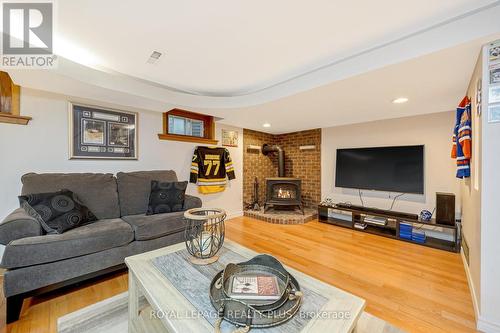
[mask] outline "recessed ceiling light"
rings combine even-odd
[[[408,98],[404,97],[400,97],[395,99],[391,102],[395,104],[400,104],[408,102]]]
[[[264,122],[263,127],[267,128],[271,127],[271,124],[269,123],[265,123]]]
[[[162,53],[157,51],[153,51],[149,58],[148,57],[147,63],[152,64],[156,63],[162,55]]]

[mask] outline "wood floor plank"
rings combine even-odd
[[[342,228],[313,221],[303,225],[278,225],[243,217],[226,221],[226,237],[259,252],[271,253],[287,265],[363,298],[367,301],[366,311],[409,332],[475,332],[475,320],[471,298],[461,258],[458,254],[446,252]],[[42,297],[33,298],[25,302],[20,320],[6,328],[8,333],[57,333],[57,318],[71,312],[126,291],[128,287],[128,278],[125,272],[92,283],[58,291]]]
[[[367,300],[367,311],[410,332],[475,332],[475,319],[467,281],[460,255],[358,232],[314,221],[301,226],[271,224],[247,218],[239,218],[227,223],[227,231],[228,237],[257,251],[265,251],[273,254],[290,266],[308,273],[315,277],[359,296]]]

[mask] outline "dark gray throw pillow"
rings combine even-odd
[[[154,180],[151,183],[151,191],[149,199],[149,203],[146,215],[152,215],[156,214],[183,211],[184,209],[185,192],[187,187],[188,181],[178,182],[162,182]]]
[[[84,205],[77,198],[76,194],[69,190],[65,189],[55,192],[24,195],[18,197],[20,202],[21,207],[25,209],[27,213],[36,218],[40,223],[44,231],[48,234],[60,234],[68,230],[93,222],[97,220],[96,216]]]

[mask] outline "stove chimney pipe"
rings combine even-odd
[[[283,149],[280,146],[276,145],[272,145],[264,144],[262,147],[262,153],[267,156],[270,153],[277,152],[278,156],[278,176],[281,177],[285,177],[285,158]]]

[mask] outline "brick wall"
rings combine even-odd
[[[277,177],[277,160],[273,155],[272,158],[263,155],[260,150],[252,150],[248,149],[249,144],[261,147],[264,143],[275,144],[275,136],[266,133],[244,129],[243,132],[243,200],[245,206],[253,201],[253,186],[255,177],[258,177],[259,187],[259,203],[263,203],[265,199],[265,184],[264,179],[267,177]]]
[[[285,161],[286,177],[294,177],[302,179],[302,199],[306,207],[315,207],[321,201],[321,129],[310,130],[285,134],[277,135],[276,143],[282,147],[285,152]],[[314,145],[317,147],[313,150],[300,150],[298,147],[303,145]]]
[[[273,135],[256,131],[244,129],[243,134],[243,195],[244,205],[252,202],[253,194],[253,185],[255,177],[258,177],[259,187],[259,203],[263,204],[265,197],[265,178],[278,176],[277,158],[274,154],[267,156],[263,155],[259,150],[254,150],[248,149],[249,145],[261,146],[265,143],[272,144],[277,144],[281,146],[285,153],[285,161],[286,177],[294,177],[302,179],[302,199],[306,207],[314,207],[319,203],[321,196],[321,129],[317,129],[291,133],[277,135]],[[316,145],[315,149],[301,151],[298,147],[304,145]]]

